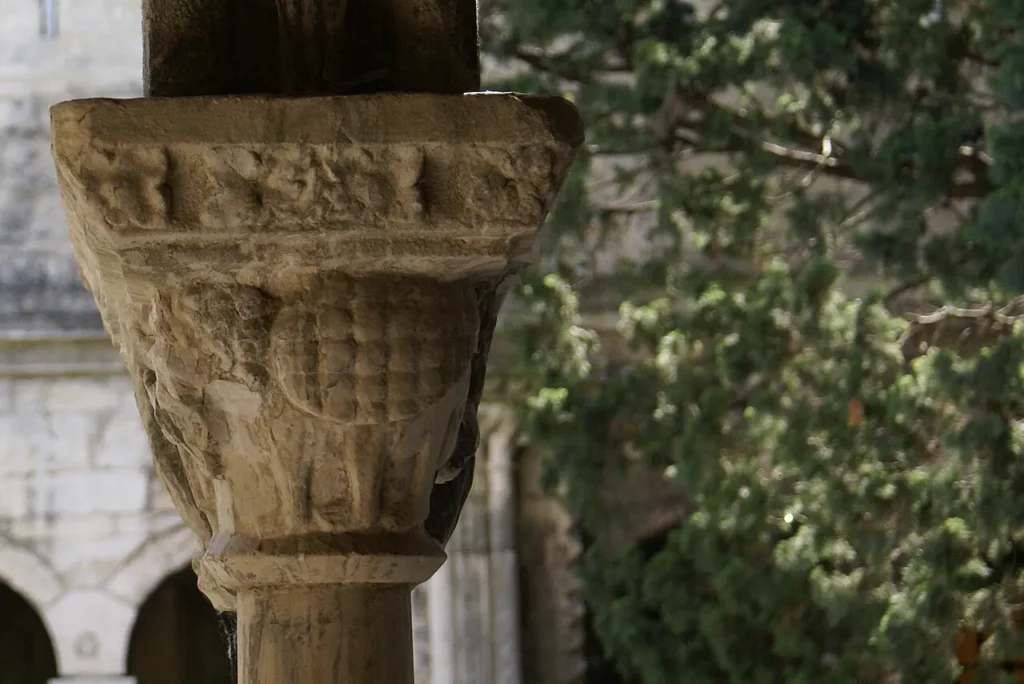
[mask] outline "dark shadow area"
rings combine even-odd
[[[226,646],[221,636],[217,612],[198,589],[196,576],[189,567],[167,577],[150,595],[141,606],[132,632],[128,650],[127,673],[137,679],[138,684],[232,684],[232,669]]]
[[[34,608],[14,590],[0,582],[0,684],[46,684],[49,679],[57,676],[56,659],[49,634],[42,620]]]

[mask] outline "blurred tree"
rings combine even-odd
[[[487,54],[518,67],[491,86],[559,93],[576,101],[588,124],[588,142],[550,225],[554,273],[524,282],[522,292],[536,323],[520,330],[523,368],[533,383],[526,424],[591,542],[579,568],[597,639],[626,681],[647,684],[838,684],[952,682],[959,674],[952,643],[959,629],[1004,630],[1024,597],[1024,328],[1024,132],[1024,2],[1018,0],[738,0],[691,4],[682,0],[482,0],[482,26]],[[602,541],[629,511],[607,495],[639,466],[685,493],[686,509],[618,544]],[[584,314],[615,303],[627,350],[602,349]],[[1006,632],[988,643],[1010,652],[1016,645]],[[978,683],[1002,681],[996,670],[979,673]]]

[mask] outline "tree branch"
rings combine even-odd
[[[898,298],[929,283],[934,279],[934,275],[928,274],[904,282],[890,289],[885,295],[882,302],[888,307],[892,305]]]
[[[832,144],[833,153],[827,154],[811,151],[810,146],[791,147],[765,139],[756,132],[735,123],[730,129],[727,145],[714,147],[703,147],[698,134],[689,135],[676,130],[676,139],[708,152],[719,153],[736,152],[754,147],[772,156],[779,165],[821,173],[827,176],[869,184],[876,183],[878,179],[868,178],[858,172],[842,159],[843,145]],[[967,146],[958,151],[958,170],[969,172],[973,180],[960,183],[951,182],[944,193],[948,199],[980,199],[990,193],[992,189],[988,173],[989,166],[987,161]],[[821,147],[822,139],[812,137],[810,133],[802,132],[795,136]],[[909,163],[900,168],[905,175],[913,174],[913,169]],[[742,121],[747,118],[733,111],[727,112]]]
[[[827,176],[869,184],[878,182],[878,178],[869,178],[851,167],[844,157],[850,146],[831,139],[829,154],[821,152],[824,137],[771,117],[762,116],[755,122],[750,114],[714,101],[711,93],[702,91],[692,86],[686,87],[675,85],[670,87],[658,112],[647,124],[660,140],[682,142],[706,152],[728,153],[755,148],[772,156],[779,165],[821,173]],[[989,173],[990,160],[969,144],[959,148],[954,176],[959,172],[969,173],[971,180],[958,183],[951,180],[944,193],[948,199],[981,199],[992,191]],[[513,52],[514,56],[534,69],[567,81],[585,84],[595,76],[563,64],[554,65],[549,57],[520,47]],[[725,114],[733,120],[725,146],[704,146],[699,134],[692,130],[694,122],[685,120],[694,110],[705,118],[714,114]],[[909,161],[899,169],[901,175],[910,178],[916,171]],[[779,131],[789,141],[773,141],[764,134],[769,131]]]
[[[970,356],[978,352],[981,348],[993,345],[1011,333],[1015,323],[1024,319],[1024,297],[1019,297],[998,309],[991,303],[982,307],[969,309],[947,306],[925,315],[910,315],[911,326],[899,341],[904,356],[908,361],[923,355],[933,348],[951,349],[960,356]]]

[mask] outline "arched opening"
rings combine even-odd
[[[44,623],[32,605],[14,590],[0,581],[0,681],[4,684],[46,684],[48,680],[58,676],[56,658],[50,637]]]
[[[138,684],[232,684],[232,667],[221,633],[217,612],[197,588],[197,579],[190,567],[172,574],[162,581],[142,604],[132,630],[128,649],[127,674],[136,678]]]

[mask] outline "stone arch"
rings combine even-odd
[[[97,590],[67,593],[49,612],[62,611],[59,633],[55,634],[55,647],[58,651],[62,674],[108,674],[124,672],[131,635],[138,609],[145,599],[168,575],[189,563],[197,548],[195,535],[179,520],[145,540],[118,564]],[[88,629],[84,624],[78,629],[73,628],[76,616],[81,615],[86,604],[89,612],[103,615],[104,628],[100,634]],[[95,649],[89,648],[93,641],[99,642]],[[56,617],[50,616],[51,623],[58,624]]]
[[[46,618],[52,627],[53,643],[60,665],[61,676],[108,676],[122,671],[126,641],[124,636],[129,631],[134,613],[133,607],[101,590],[91,589],[74,589],[66,592],[46,608]]]
[[[58,675],[57,656],[51,634],[43,616],[29,600],[5,582],[0,581],[0,672],[6,684],[44,684]]]
[[[60,578],[52,568],[36,555],[21,547],[6,544],[0,539],[0,580],[6,584],[28,601],[41,616],[46,606],[58,598],[62,590],[62,584]],[[47,625],[51,635],[53,630]]]
[[[233,665],[224,639],[223,626],[212,604],[199,590],[196,576],[189,564],[167,575],[141,603],[131,630],[126,652],[125,672],[140,684],[233,684]]]
[[[132,606],[137,610],[143,602],[158,586],[167,577],[189,563],[197,550],[197,541],[190,529],[181,522],[148,539],[123,561],[104,583],[106,590],[112,595]],[[129,634],[125,634],[126,641]]]
[[[63,587],[60,577],[45,561],[26,549],[0,540],[0,585],[5,586],[25,601],[39,619],[50,643],[58,670],[62,666],[54,625],[46,608],[54,603],[61,595]]]

